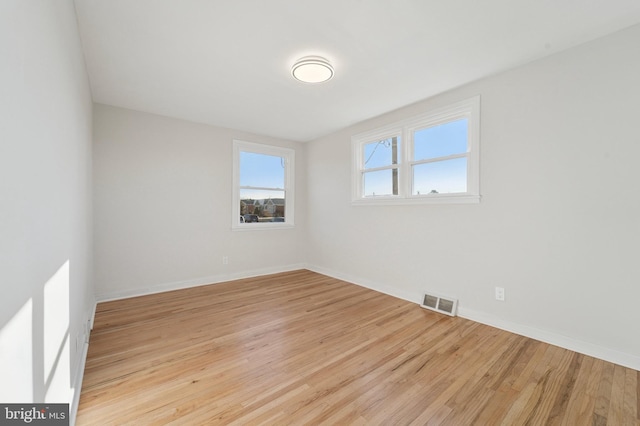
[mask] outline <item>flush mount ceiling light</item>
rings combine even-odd
[[[334,74],[334,70],[328,60],[318,56],[307,56],[298,60],[292,67],[291,72],[294,78],[300,81],[308,83],[321,83],[330,80]]]

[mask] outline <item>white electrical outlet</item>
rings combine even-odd
[[[495,296],[496,300],[500,301],[504,301],[505,299],[505,289],[501,287],[495,287]]]
[[[222,258],[222,262],[225,266],[226,265],[229,263],[229,259],[228,256],[223,256]]]

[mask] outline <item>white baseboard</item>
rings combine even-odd
[[[74,387],[73,395],[71,400],[69,416],[69,425],[74,426],[76,421],[82,387],[83,380],[89,345],[89,336],[85,336],[86,338],[83,347],[82,353],[76,367]],[[90,325],[89,329],[93,329],[93,325],[95,317],[97,303],[94,303],[90,312],[88,320]]]
[[[94,325],[95,315],[96,314],[97,302],[94,302],[92,308],[92,309],[89,315],[89,332],[93,329]],[[87,341],[88,339],[89,335],[88,337],[87,335]]]
[[[458,312],[459,316],[474,321],[530,338],[596,358],[640,371],[640,357],[587,342],[546,330],[508,321],[490,314],[465,308],[459,306]]]
[[[463,318],[547,343],[613,363],[640,371],[640,357],[569,337],[550,331],[508,321],[490,314],[466,308],[458,304],[458,315]],[[416,294],[387,285],[314,265],[307,265],[307,269],[325,275],[390,295],[410,302],[419,304],[423,296],[422,294]]]
[[[368,280],[339,272],[329,269],[313,265],[306,265],[306,269],[315,272],[351,283],[395,297],[414,303],[420,303],[422,295],[418,294],[415,294],[390,286],[381,283]]]
[[[83,348],[83,352],[77,366],[75,377],[76,377],[72,399],[70,406],[69,421],[69,426],[74,426],[76,420],[79,404],[81,391],[82,389],[82,384],[88,351],[89,344],[84,342]]]
[[[278,267],[274,267],[224,274],[215,275],[182,281],[156,284],[154,285],[136,289],[98,294],[96,297],[97,302],[101,302],[124,299],[134,297],[200,286],[259,276],[292,271],[306,268],[304,264],[293,264]]]

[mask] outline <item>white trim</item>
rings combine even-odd
[[[78,411],[85,369],[89,345],[89,336],[85,336],[82,353],[76,366],[74,385],[74,391],[71,400],[69,416],[69,426],[75,426],[77,414]],[[89,314],[89,318],[84,320],[82,325],[83,329],[87,321],[89,321],[90,329],[93,329],[97,304],[95,301]]]
[[[233,163],[232,168],[233,172],[232,183],[232,216],[231,229],[235,231],[258,230],[267,230],[293,228],[295,224],[295,149],[260,144],[233,139]],[[279,157],[284,158],[285,164],[284,189],[278,189],[284,191],[285,206],[284,222],[252,223],[240,223],[240,161],[240,152],[248,152]]]
[[[407,292],[391,286],[359,277],[318,266],[312,265],[306,265],[306,269],[324,275],[341,280],[382,293],[417,304],[420,304],[422,296],[419,294],[414,294],[411,292]]]
[[[583,341],[553,332],[505,320],[490,314],[466,308],[458,303],[458,317],[484,324],[566,349],[640,371],[640,356],[618,351],[599,345]],[[307,265],[307,269],[312,271],[351,283],[417,304],[421,303],[423,295],[402,290],[377,282],[313,265]]]
[[[76,378],[74,384],[74,390],[70,406],[69,421],[69,425],[71,426],[75,425],[79,405],[86,362],[88,352],[89,344],[85,342],[83,345],[83,349],[82,354],[76,368]]]
[[[396,196],[383,196],[362,198],[357,200],[352,201],[352,206],[390,205],[444,204],[476,204],[480,203],[481,197],[478,195],[456,194],[438,194],[437,196],[434,194],[422,194],[422,195],[409,198],[400,198]]]
[[[89,321],[90,319],[90,330],[93,330],[95,317],[97,305],[97,302],[94,302],[93,306],[92,311],[90,314]],[[89,337],[88,335],[87,337]]]
[[[278,230],[287,229],[294,229],[295,227],[294,225],[283,222],[260,222],[258,223],[245,223],[241,226],[234,228],[233,231],[243,232],[246,231],[258,231],[280,229]]]
[[[352,201],[361,201],[366,199],[361,197],[364,177],[364,173],[374,172],[380,170],[388,170],[397,169],[399,174],[399,190],[404,186],[401,183],[403,177],[403,173],[401,167],[405,160],[402,154],[404,151],[402,147],[405,142],[405,137],[402,126],[395,122],[394,124],[375,129],[374,130],[359,134],[352,137],[352,158],[353,168],[351,181],[352,191]],[[365,169],[364,164],[364,145],[394,137],[399,137],[401,146],[400,153],[401,159],[398,164],[389,165],[375,168]],[[399,196],[390,196],[385,198],[396,198]]]
[[[303,269],[305,269],[305,264],[293,264],[277,267],[273,267],[233,273],[222,274],[181,281],[155,284],[142,288],[130,290],[105,293],[100,294],[95,297],[98,302],[103,302],[153,294],[207,285],[260,276]]]

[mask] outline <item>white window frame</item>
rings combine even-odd
[[[352,205],[359,205],[428,204],[443,204],[480,203],[479,151],[480,147],[480,95],[398,122],[352,136]],[[435,159],[412,161],[414,145],[413,133],[424,128],[448,123],[463,118],[468,118],[467,152],[463,155],[449,156],[452,158],[467,157],[467,191],[463,193],[445,193],[413,194],[413,166],[430,162],[445,160],[449,157]],[[366,144],[387,139],[394,136],[400,137],[400,150],[398,172],[398,195],[390,195],[370,197],[364,197],[364,174],[378,169],[365,169],[364,150]],[[391,168],[384,166],[379,169]]]
[[[263,230],[274,229],[293,228],[295,223],[294,219],[295,193],[294,187],[295,155],[295,150],[289,148],[279,147],[237,140],[233,140],[233,185],[232,208],[232,229],[240,231],[253,230]],[[285,188],[282,188],[285,194],[285,213],[284,222],[240,223],[240,190],[242,189],[240,185],[240,152],[249,152],[266,155],[282,157],[285,163],[284,178],[284,182]]]

